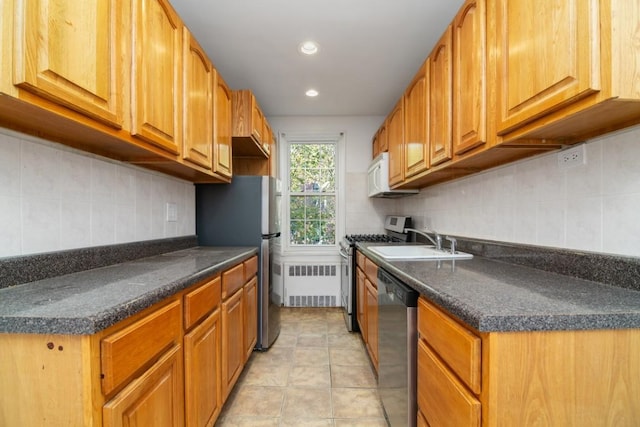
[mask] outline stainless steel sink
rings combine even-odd
[[[386,260],[440,260],[463,259],[469,259],[474,258],[472,254],[456,251],[454,254],[447,250],[439,250],[432,246],[418,245],[390,245],[388,246],[371,246],[367,248]]]

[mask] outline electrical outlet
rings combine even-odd
[[[177,220],[177,203],[167,202],[166,205],[166,221],[169,222],[176,222]]]
[[[582,144],[562,151],[558,154],[558,164],[561,168],[565,168],[570,167],[586,164],[586,159],[585,146],[586,145]]]

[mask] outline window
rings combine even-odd
[[[338,185],[336,177],[338,152],[337,139],[329,140],[288,141],[288,180],[287,184],[288,198],[289,237],[288,242],[289,247],[312,246],[334,246],[336,242],[337,194]]]

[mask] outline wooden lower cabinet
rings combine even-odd
[[[429,427],[429,425],[426,420],[423,414],[419,411],[418,410],[417,417],[417,427]]]
[[[178,427],[184,425],[183,408],[182,352],[180,346],[175,346],[162,356],[160,360],[139,377],[129,384],[103,407],[103,426],[108,427],[144,427],[148,426],[161,427]]]
[[[221,310],[217,309],[208,317],[184,337],[185,365],[185,418],[186,426],[212,426],[220,412],[222,406],[221,379]]]
[[[360,328],[361,334],[364,341],[366,344],[367,336],[367,316],[366,291],[365,274],[358,266],[356,269],[356,292],[357,314],[357,321]]]
[[[588,330],[480,333],[472,330],[421,296],[418,306],[418,424],[432,427],[449,426],[635,426],[640,418],[640,348],[640,329],[612,330]]]
[[[221,300],[224,273],[205,280],[100,332],[90,335],[0,334],[0,426],[133,426],[209,427],[213,426],[224,402],[250,355],[242,337],[254,337],[257,330],[255,256],[240,265],[245,284],[225,300]],[[251,304],[243,305],[245,291]]]
[[[367,335],[366,346],[373,364],[376,370],[378,369],[378,306],[377,287],[367,279],[365,279],[366,285],[367,322]]]
[[[357,266],[356,270],[357,290],[356,294],[357,302],[357,315],[362,337],[366,347],[374,369],[378,370],[378,309],[377,286],[377,274],[378,266],[360,252],[356,251],[356,262]]]
[[[247,361],[252,353],[257,341],[257,331],[258,327],[257,310],[258,299],[257,290],[257,278],[255,275],[244,287],[244,314],[244,342],[245,362]]]
[[[238,378],[244,365],[245,355],[243,337],[244,322],[243,303],[243,290],[242,288],[222,303],[222,368],[222,395],[226,399]]]

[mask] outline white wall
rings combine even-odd
[[[640,256],[640,125],[591,140],[585,144],[587,164],[565,169],[559,167],[556,152],[521,161],[458,180],[426,188],[418,195],[403,199],[400,209],[414,218],[414,225],[431,228],[439,232],[485,239],[634,256]]]
[[[30,254],[76,248],[190,235],[195,235],[195,189],[192,183],[143,169],[88,154],[56,144],[0,128],[0,257]],[[168,202],[177,204],[178,221],[166,222],[166,206]]]
[[[383,224],[385,215],[393,212],[397,203],[391,200],[379,199],[368,199],[366,188],[366,172],[371,159],[372,148],[371,143],[374,134],[384,120],[384,116],[274,116],[267,119],[276,133],[282,133],[293,132],[316,133],[345,132],[346,149],[345,234],[362,233],[378,233],[383,232]]]

